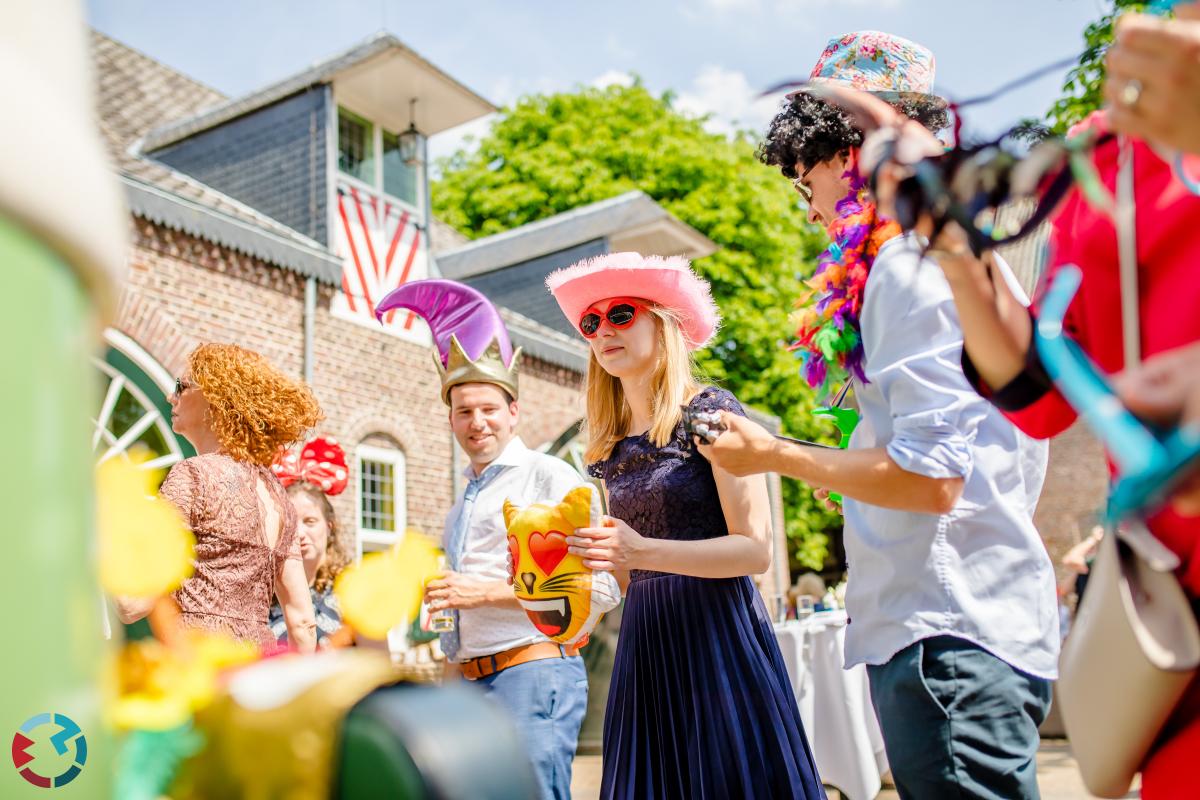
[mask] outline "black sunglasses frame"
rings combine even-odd
[[[639,308],[637,304],[627,301],[613,304],[603,315],[593,311],[584,314],[579,325],[581,334],[586,338],[594,338],[597,334],[602,320],[606,319],[614,327],[620,329],[628,327],[636,319]],[[614,319],[614,314],[624,317],[628,313],[628,319]],[[589,331],[589,320],[595,320],[591,325]]]

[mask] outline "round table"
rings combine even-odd
[[[805,730],[822,782],[837,787],[848,800],[872,800],[881,790],[883,776],[889,769],[882,737],[870,698],[869,685],[865,665],[844,669],[844,643],[847,618],[845,611],[817,612],[803,620],[791,620],[775,625],[775,631],[797,701]]]

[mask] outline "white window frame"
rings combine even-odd
[[[407,525],[406,488],[406,457],[403,449],[361,444],[355,450],[355,501],[357,553],[359,559],[366,552],[387,549],[401,540]],[[393,506],[395,510],[395,532],[364,528],[363,519],[362,489],[363,474],[362,465],[364,460],[389,464],[393,469]]]
[[[417,194],[415,204],[385,192],[383,188],[383,128],[379,123],[348,106],[336,102],[335,96],[333,129],[335,139],[333,143],[334,161],[333,168],[337,178],[344,180],[381,198],[386,198],[406,210],[424,226],[424,194],[428,189],[425,174],[429,166],[422,162],[417,175]],[[340,170],[337,159],[340,143],[336,138],[341,134],[337,116],[343,109],[371,124],[373,155],[373,186],[355,176]],[[387,131],[393,135],[399,135],[403,132]]]

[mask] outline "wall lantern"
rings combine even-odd
[[[403,162],[410,167],[415,167],[421,163],[422,145],[423,137],[415,125],[415,106],[418,98],[410,98],[410,123],[407,130],[399,134],[398,139],[399,154]]]

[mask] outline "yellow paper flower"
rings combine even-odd
[[[334,587],[343,619],[357,631],[370,638],[380,640],[385,638],[388,631],[398,625],[409,623],[417,613],[426,583],[438,570],[436,548],[430,538],[410,529],[398,544],[385,553],[369,554],[359,563],[349,567],[338,576]]]
[[[197,710],[209,704],[216,697],[221,671],[255,661],[259,656],[258,648],[253,643],[237,640],[225,634],[196,629],[184,630],[177,647],[169,647],[154,639],[144,639],[130,643],[120,650],[109,665],[107,715],[112,725],[121,730],[169,730],[187,722]]]
[[[110,594],[144,598],[161,596],[178,587],[193,571],[194,537],[184,524],[173,505],[154,496],[158,476],[156,472],[140,468],[139,459],[112,458],[96,469],[98,539],[100,579],[103,587]]]

